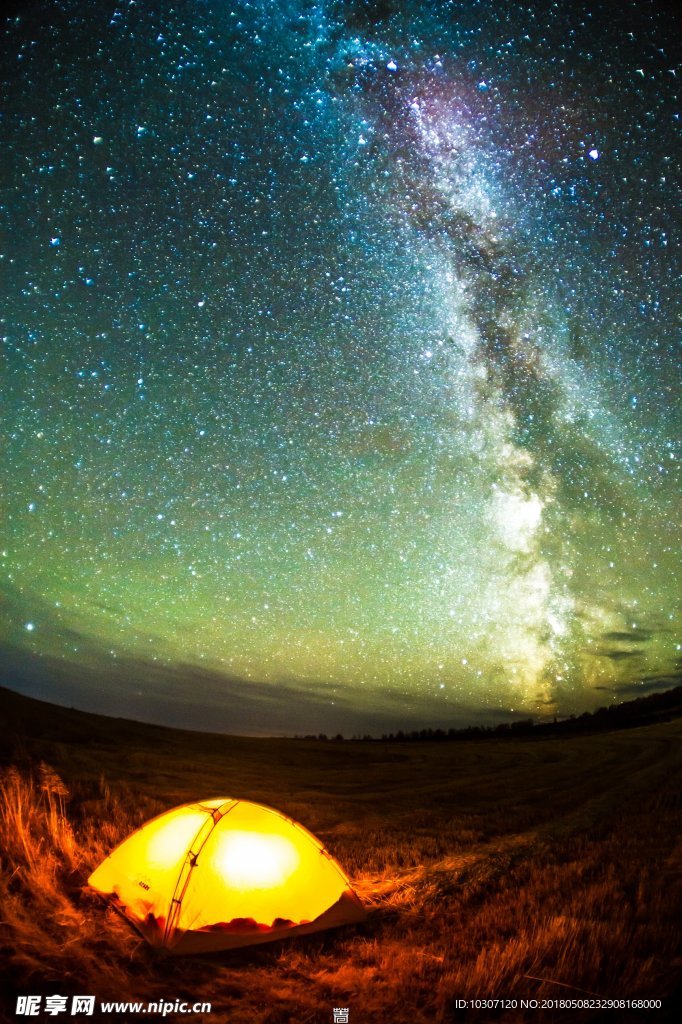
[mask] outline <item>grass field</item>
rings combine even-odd
[[[91,993],[106,999],[211,1001],[213,1024],[274,1024],[332,1022],[332,1007],[350,1007],[350,1024],[424,1024],[442,1021],[663,1021],[669,1011],[523,1009],[520,1001],[661,998],[670,1006],[680,979],[680,767],[682,720],[600,735],[538,740],[507,739],[450,743],[369,743],[247,739],[185,733],[53,708],[1,690],[0,705],[4,720],[0,852],[2,860],[2,968],[7,986],[6,1018],[14,1021],[15,994]],[[243,797],[278,807],[317,834],[345,867],[372,913],[364,924],[277,945],[205,958],[168,960],[156,955],[119,916],[82,888],[88,873],[138,823],[178,803],[220,795]],[[458,1010],[457,999],[516,999],[517,1007]]]

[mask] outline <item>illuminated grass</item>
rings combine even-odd
[[[264,1024],[331,1020],[331,1006],[351,1006],[351,1020],[366,1022],[447,1022],[456,1016],[456,999],[482,997],[669,996],[675,985],[674,957],[679,934],[678,869],[680,721],[598,736],[553,740],[454,744],[333,744],[204,737],[59,712],[69,719],[35,722],[18,747],[6,751],[14,764],[3,771],[0,827],[3,958],[13,992],[90,992],[119,999],[203,999],[215,1004],[210,1020]],[[164,960],[143,943],[124,921],[81,888],[91,870],[113,846],[143,820],[176,803],[216,795],[235,795],[280,807],[319,835],[354,878],[359,892],[374,910],[366,924],[290,943],[204,959]],[[469,1012],[466,1020],[537,1020],[537,1014],[518,1011],[505,1016]],[[619,1020],[641,1021],[641,1013],[621,1013]],[[576,1024],[591,1015],[572,1014]]]

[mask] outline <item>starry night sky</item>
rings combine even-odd
[[[2,648],[8,685],[60,703],[169,723],[247,732],[364,731],[572,713],[671,685],[679,666],[680,620],[676,586],[679,288],[680,29],[663,3],[340,2],[59,0],[25,5],[3,24],[1,59],[3,435]]]

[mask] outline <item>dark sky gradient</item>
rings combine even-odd
[[[568,714],[668,684],[679,665],[679,400],[680,29],[663,3],[552,4],[301,2],[93,2],[26,3],[3,27],[1,161],[4,498],[2,561],[4,679],[31,694],[108,713],[243,732],[353,731],[498,720],[500,716]]]

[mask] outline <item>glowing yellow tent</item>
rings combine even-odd
[[[241,800],[220,798],[179,806],[150,821],[121,843],[92,874],[87,883],[97,892],[114,897],[118,906],[151,944],[177,954],[212,951],[275,940],[294,934],[303,934],[362,920],[366,914],[342,869],[312,834],[295,822],[269,807]]]

